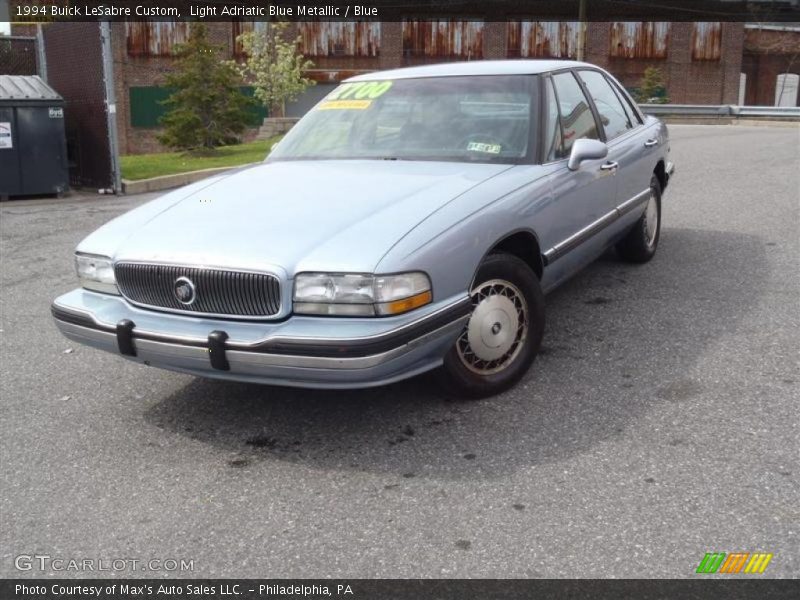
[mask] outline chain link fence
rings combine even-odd
[[[111,152],[108,126],[106,94],[102,53],[100,23],[52,23],[44,28],[44,47],[47,65],[48,83],[62,95],[65,101],[65,121],[70,172],[70,182],[72,186],[106,189],[114,187],[113,176],[111,169]]]
[[[37,55],[36,38],[32,37],[12,36],[0,36],[0,74],[5,75],[14,75],[27,76],[39,74],[37,62]]]

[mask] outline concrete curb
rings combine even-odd
[[[226,167],[212,168],[193,171],[138,180],[132,180],[122,179],[122,190],[124,194],[135,194],[165,190],[186,185],[227,171],[260,163],[248,163],[231,167]]]

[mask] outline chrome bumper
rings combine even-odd
[[[309,387],[364,387],[388,383],[437,367],[468,319],[471,304],[467,297],[413,320],[385,325],[384,330],[366,335],[339,337],[296,336],[277,334],[251,340],[241,340],[241,323],[228,322],[229,330],[238,332],[229,336],[224,321],[191,320],[195,330],[206,325],[205,336],[169,334],[152,327],[159,314],[150,312],[142,322],[146,324],[138,327],[135,319],[142,312],[132,308],[113,325],[98,319],[89,312],[65,305],[57,299],[51,310],[58,328],[67,338],[149,365],[206,377]],[[316,320],[322,330],[344,325],[342,320],[321,318]],[[167,322],[175,318],[171,315],[165,315]]]

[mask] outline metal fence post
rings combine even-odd
[[[109,21],[101,21],[100,28],[103,74],[105,86],[105,96],[110,159],[114,193],[122,193],[118,143],[118,135],[116,117],[116,103],[114,81],[113,51],[111,41],[111,30]]]

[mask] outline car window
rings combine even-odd
[[[630,123],[635,127],[638,123],[638,118],[635,114],[630,106],[623,98],[619,90],[612,84],[610,84],[622,106],[629,123]]]
[[[621,87],[618,83],[607,78],[608,81],[622,103],[630,122],[635,127],[644,123],[643,122],[638,112],[637,112],[628,96],[623,92]]]
[[[595,104],[602,124],[604,128],[607,140],[612,140],[633,127],[619,98],[601,73],[596,71],[581,70],[578,73],[585,84]]]
[[[562,158],[564,155],[561,132],[561,126],[559,122],[559,110],[552,83],[549,78],[545,80],[547,100],[547,106],[546,121],[544,125],[545,146],[544,150],[545,162],[550,162]]]
[[[587,99],[576,79],[571,73],[566,72],[554,75],[553,80],[557,96],[563,135],[563,155],[568,155],[575,140],[584,138],[593,139],[599,139],[595,121]]]

